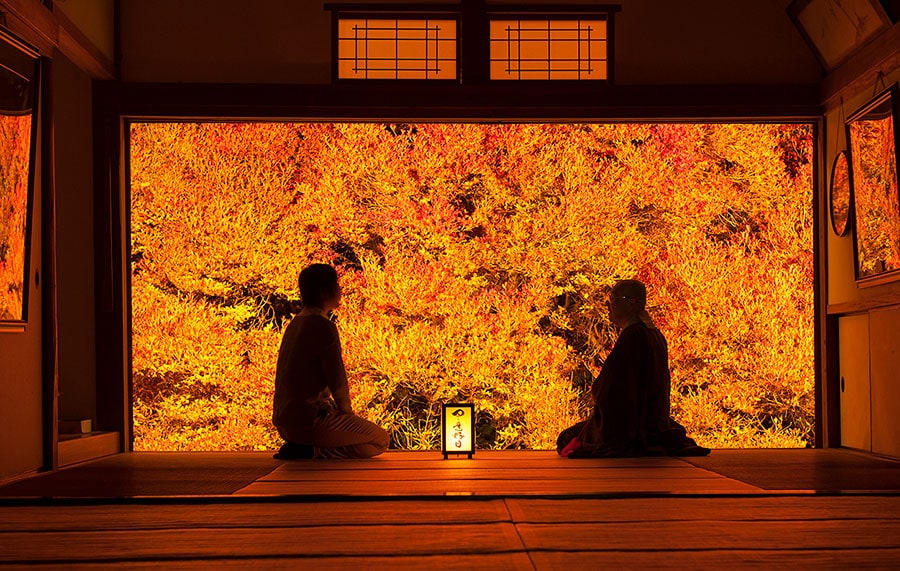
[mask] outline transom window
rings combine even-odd
[[[495,19],[490,22],[490,79],[495,80],[607,80],[607,21],[598,19],[588,20],[524,19]]]
[[[341,18],[338,22],[338,79],[457,79],[457,22],[452,19],[417,19]]]
[[[381,80],[432,81],[453,81],[465,84],[482,84],[494,81],[575,81],[590,80],[600,83],[612,83],[614,74],[614,16],[622,6],[611,4],[512,3],[507,1],[429,0],[382,2],[375,0],[341,0],[325,3],[324,8],[332,12],[332,77],[337,81]]]

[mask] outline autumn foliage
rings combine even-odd
[[[31,115],[10,115],[0,114],[0,320],[19,320],[23,318],[24,287],[26,254],[26,232],[31,121]]]
[[[650,312],[670,342],[673,414],[701,444],[714,447],[791,447],[811,444],[813,412],[813,303],[811,129],[808,125],[745,124],[527,124],[133,123],[130,160],[134,418],[136,450],[238,450],[275,448],[280,442],[270,422],[275,361],[282,328],[295,309],[297,272],[313,261],[337,266],[345,294],[338,316],[355,412],[389,429],[395,449],[437,449],[440,407],[443,402],[475,402],[479,448],[552,448],[558,431],[587,414],[590,384],[616,337],[604,310],[604,291],[618,278],[639,278],[648,285]]]

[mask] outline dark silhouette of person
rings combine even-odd
[[[642,282],[635,280],[621,280],[616,283],[609,294],[607,305],[611,322],[620,328],[619,337],[592,386],[594,407],[590,417],[563,431],[557,441],[557,450],[561,455],[572,458],[653,455],[699,456],[709,454],[710,450],[700,446],[686,435],[686,430],[670,416],[670,373],[668,363],[667,342],[646,311],[646,288]]]
[[[283,335],[277,362],[273,408],[273,423],[285,443],[274,457],[278,459],[336,458],[369,458],[385,452],[389,444],[389,435],[383,428],[353,414],[338,329],[328,316],[340,304],[341,290],[335,268],[326,264],[313,264],[300,272],[298,282],[303,308],[288,324]]]

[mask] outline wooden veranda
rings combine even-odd
[[[442,459],[438,452],[390,452],[371,460],[278,462],[268,453],[134,453],[118,455],[0,486],[0,567],[88,569],[125,568],[300,568],[595,569],[611,566],[631,568],[810,567],[900,567],[900,462],[846,450],[714,450],[709,458],[648,458],[565,460],[548,451],[478,451],[473,459]]]

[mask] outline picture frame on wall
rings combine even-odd
[[[900,279],[900,187],[897,170],[898,160],[897,118],[898,86],[894,84],[874,97],[858,110],[848,117],[846,124],[849,151],[853,204],[853,237],[857,284],[861,286],[872,285]]]
[[[801,34],[812,49],[826,72],[831,72],[877,35],[891,27],[892,21],[879,0],[794,0],[787,8],[788,14]]]
[[[32,216],[35,174],[37,137],[38,83],[40,75],[40,58],[37,50],[4,29],[0,28],[0,235],[0,326],[11,325],[18,326],[27,323],[30,276]]]

